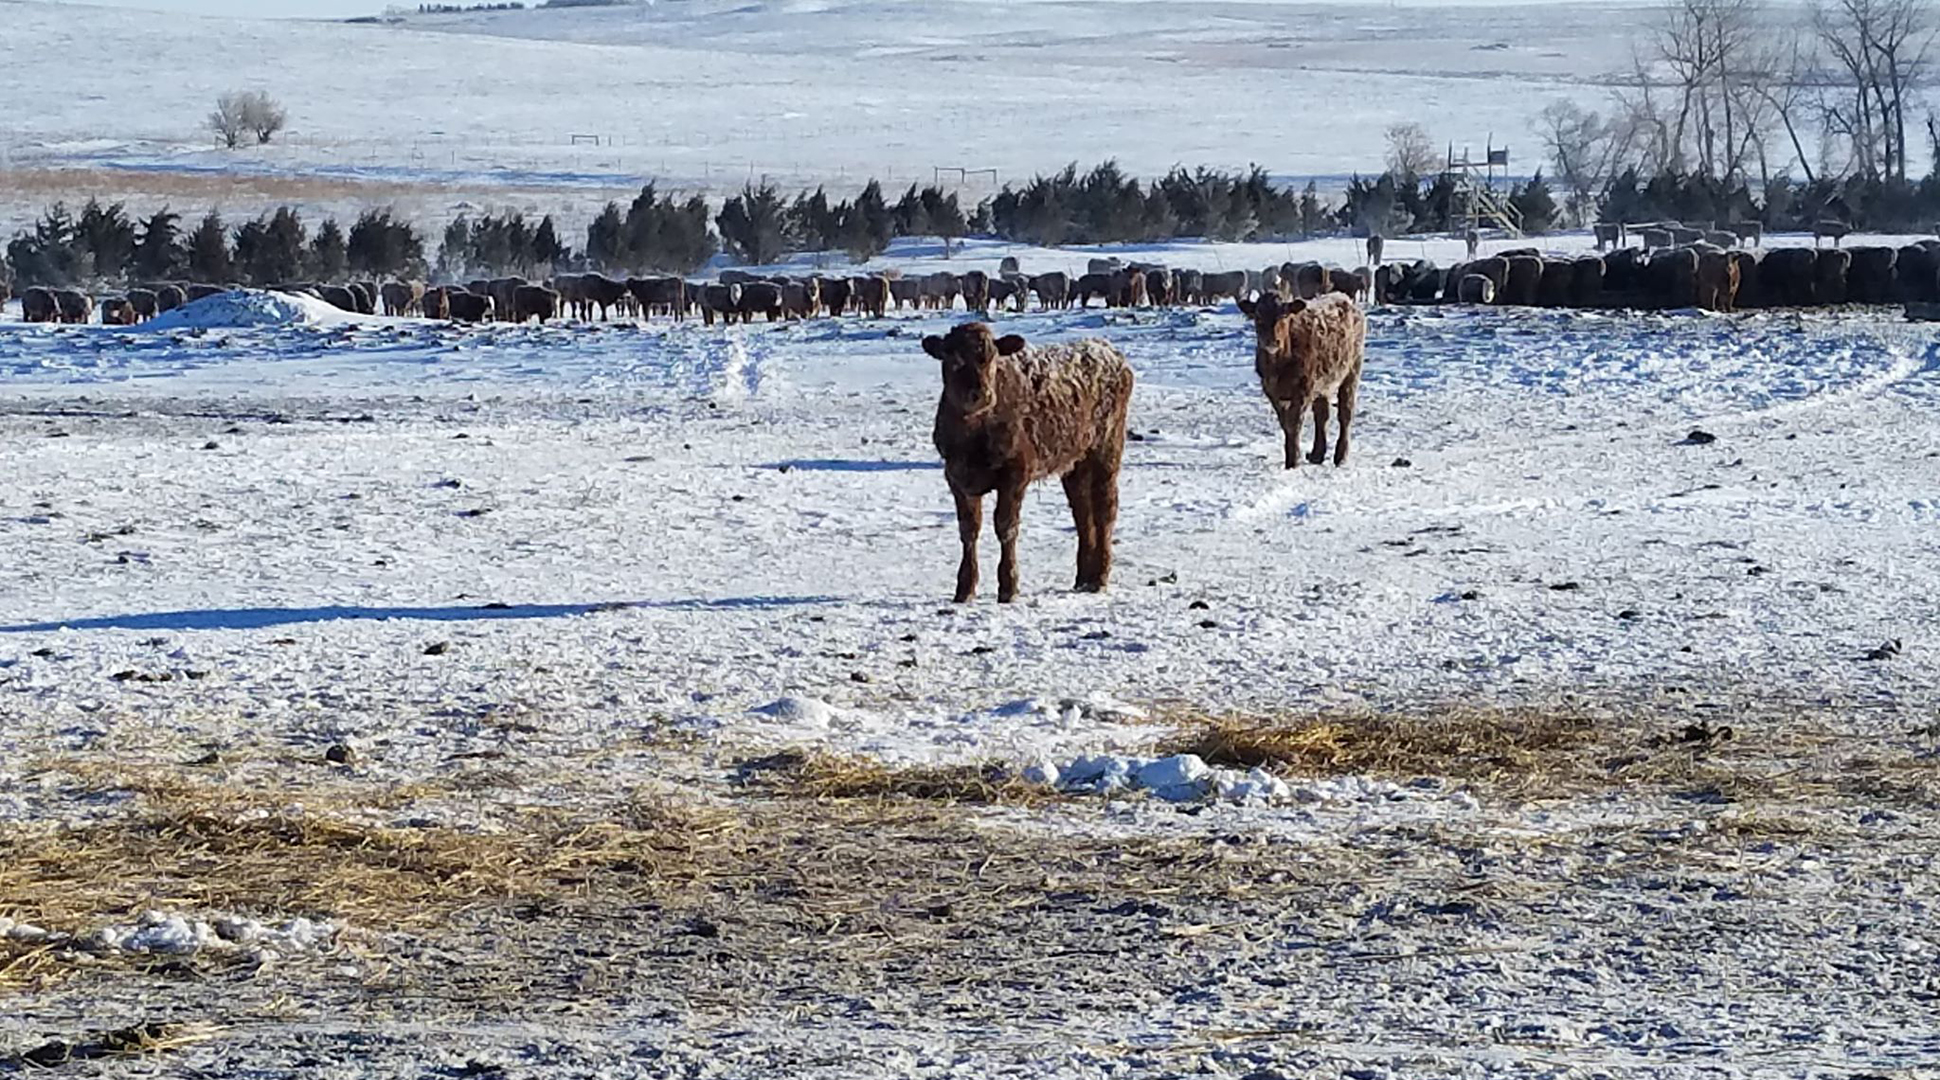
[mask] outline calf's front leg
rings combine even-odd
[[[979,573],[978,560],[978,546],[982,520],[982,497],[969,494],[953,486],[961,545],[961,555],[957,578],[956,603],[966,603],[974,597],[978,584]]]

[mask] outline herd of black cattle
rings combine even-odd
[[[1661,237],[1645,232],[1645,245],[1576,256],[1546,255],[1533,247],[1504,250],[1444,268],[1427,261],[1381,263],[1379,242],[1369,244],[1376,267],[1348,270],[1305,261],[1252,270],[1210,272],[1092,258],[1083,274],[1021,272],[1015,259],[1006,258],[995,274],[977,270],[907,275],[892,271],[853,275],[776,276],[729,270],[710,282],[667,276],[616,278],[597,273],[561,274],[539,283],[514,276],[432,286],[417,282],[287,283],[277,290],[308,295],[350,313],[413,316],[467,322],[666,317],[728,323],[854,314],[878,317],[903,308],[984,312],[1064,309],[1097,301],[1111,307],[1206,305],[1266,294],[1306,300],[1333,291],[1383,304],[1455,303],[1610,309],[1706,308],[1712,310],[1940,301],[1940,238],[1900,246],[1730,247],[1708,241],[1652,246]],[[102,323],[125,326],[238,286],[161,282],[98,299],[77,289],[28,288],[20,295],[23,318],[35,322]]]

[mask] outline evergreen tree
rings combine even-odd
[[[199,282],[211,284],[223,284],[229,282],[233,276],[227,230],[218,212],[211,211],[201,222],[191,236],[188,245],[187,268],[191,276]]]
[[[134,256],[134,273],[138,279],[149,282],[161,282],[175,277],[183,269],[186,259],[178,232],[179,216],[165,207],[148,217],[142,224]]]
[[[103,278],[119,278],[132,268],[137,240],[136,224],[126,216],[123,204],[117,203],[104,207],[95,199],[89,198],[76,225],[79,241],[92,258],[92,276]]]
[[[785,205],[773,185],[765,182],[758,188],[748,183],[741,194],[727,201],[716,218],[716,224],[730,253],[752,265],[765,265],[775,261],[782,255],[785,244]]]
[[[566,263],[571,253],[559,238],[552,216],[547,214],[541,221],[530,242],[530,252],[536,267],[546,273],[555,271]]]
[[[319,282],[334,283],[344,281],[348,274],[347,242],[343,231],[333,217],[324,221],[313,238],[307,264],[306,274]]]
[[[1542,234],[1548,231],[1556,218],[1557,206],[1539,168],[1529,181],[1515,189],[1509,201],[1522,213],[1522,231],[1532,234]]]

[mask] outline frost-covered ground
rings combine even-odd
[[[642,796],[737,806],[749,758],[812,748],[897,764],[1065,765],[1099,753],[1147,755],[1188,714],[1568,709],[1667,733],[1698,716],[1736,726],[1720,774],[1668,782],[1629,779],[1636,761],[1668,769],[1650,741],[1593,760],[1597,784],[1505,789],[1467,760],[1425,776],[1300,778],[1272,805],[1175,805],[1122,795],[954,814],[920,830],[849,824],[799,860],[660,909],[468,905],[440,932],[403,933],[325,908],[256,910],[182,889],[64,929],[95,934],[312,918],[336,936],[250,979],[86,975],[13,998],[0,1037],[16,1048],[82,1021],[104,1028],[165,1012],[234,1023],[236,1035],[179,1057],[185,1067],[273,1075],[307,1056],[397,1076],[470,1067],[694,1076],[1281,1075],[1917,1075],[1934,1060],[1932,769],[1940,682],[1930,585],[1940,567],[1940,352],[1932,330],[1882,310],[1711,316],[1412,308],[1375,310],[1351,463],[1289,472],[1251,372],[1250,331],[1232,309],[1031,314],[1001,321],[1036,341],[1106,334],[1138,371],[1112,591],[1070,593],[1073,540],[1060,491],[1037,488],[1024,515],[1022,602],[950,606],[956,527],[929,436],[937,379],[917,340],[954,316],[706,329],[692,325],[458,329],[409,321],[326,319],[298,304],[264,326],[227,317],[134,331],[0,324],[0,441],[10,473],[0,515],[0,819],[15,833],[86,821],[108,828],[188,785],[253,785],[327,815],[317,776],[361,785],[353,820],[400,829],[508,836],[548,811],[620,820]],[[1253,266],[1273,253],[1206,248],[1206,258]],[[177,780],[100,779],[118,768]]]
[[[314,217],[392,202],[436,229],[463,204],[555,214],[576,233],[608,197],[628,198],[650,177],[667,190],[731,191],[749,179],[848,191],[872,175],[897,188],[914,181],[965,183],[971,201],[994,188],[989,169],[999,182],[1113,157],[1137,175],[1159,175],[1176,164],[1242,169],[1254,163],[1283,178],[1321,176],[1330,190],[1380,167],[1387,125],[1422,121],[1439,147],[1512,146],[1519,175],[1540,164],[1530,122],[1559,96],[1599,106],[1629,64],[1628,42],[1646,23],[1647,4],[1366,5],[855,0],[743,4],[734,0],[681,0],[628,7],[406,17],[396,26],[225,18],[0,0],[0,101],[25,103],[0,120],[0,167],[79,169],[79,174],[0,183],[0,239],[10,235],[56,198],[128,198],[134,207],[247,216],[284,201]],[[261,86],[289,106],[291,129],[270,146],[217,150],[202,122],[220,92]],[[304,179],[297,189],[251,182],[251,174]]]

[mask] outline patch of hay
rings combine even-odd
[[[1163,744],[1161,753],[1194,753],[1213,765],[1244,769],[1258,767],[1293,775],[1367,775],[1393,777],[1438,776],[1470,782],[1499,782],[1556,773],[1575,774],[1589,765],[1582,756],[1607,735],[1589,718],[1562,712],[1491,713],[1476,711],[1424,716],[1327,716],[1291,721],[1215,718],[1188,725],[1181,735]]]

